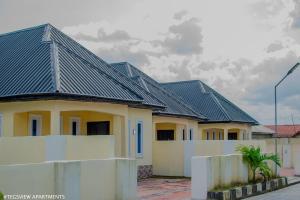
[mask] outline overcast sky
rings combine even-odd
[[[129,61],[159,81],[175,81],[195,79],[199,79],[207,83],[250,114],[264,124],[274,124],[274,85],[296,62],[300,61],[300,1],[296,0],[186,0],[179,1],[171,0],[74,0],[0,0],[0,33],[6,32],[49,22],[59,28],[108,62]],[[295,123],[300,123],[300,67],[282,85],[279,89],[279,123],[292,124],[292,115]]]

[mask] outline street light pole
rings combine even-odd
[[[276,84],[274,90],[275,88],[275,99],[274,97],[275,101],[275,153],[277,156],[278,142],[277,140],[278,136],[278,128],[277,111],[277,87],[284,81],[287,76],[294,72],[294,71],[300,64],[300,63],[296,63],[287,73],[280,81]],[[278,171],[277,165],[275,165],[275,175],[277,175],[277,171]]]

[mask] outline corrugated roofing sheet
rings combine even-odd
[[[159,108],[165,108],[164,104],[146,90],[127,77],[123,75],[101,59],[67,36],[49,24],[45,24],[40,26],[0,35],[0,69],[2,72],[0,75],[0,98],[25,94],[28,95],[44,93],[66,94],[113,100],[128,102]]]
[[[193,109],[204,114],[208,119],[208,121],[215,122],[240,122],[245,123],[258,124],[258,122],[246,113],[224,97],[204,83],[198,80],[194,80],[192,81],[187,81],[167,83],[161,83],[162,86],[172,91],[178,95],[183,99],[185,103],[189,104]]]
[[[180,98],[176,97],[176,95],[160,86],[160,84],[137,68],[129,63],[125,62],[121,62],[123,63],[112,63],[111,66],[123,73],[127,76],[134,80],[151,93],[157,98],[161,100],[167,107],[165,110],[159,111],[154,112],[154,114],[170,115],[173,115],[185,117],[189,117],[201,119],[205,119],[206,117],[199,113],[195,111],[190,107],[183,102]]]

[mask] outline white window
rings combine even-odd
[[[193,129],[191,128],[189,132],[189,140],[193,140]]]
[[[64,117],[60,116],[60,133],[62,136],[64,131],[63,122],[63,118]]]
[[[132,156],[131,155],[131,122],[132,121],[128,120],[128,157]]]
[[[206,139],[209,140],[210,139],[209,135],[209,131],[207,131],[206,134]]]
[[[219,140],[223,140],[223,135],[221,130],[219,133]]]
[[[143,155],[143,123],[142,121],[138,121],[136,127],[136,153],[137,157],[142,157]]]
[[[42,117],[39,115],[29,115],[29,134],[32,136],[39,136],[43,134],[41,134],[42,126]]]
[[[216,138],[216,134],[214,130],[213,132],[213,140],[217,139]]]
[[[76,117],[72,117],[70,120],[70,134],[73,135],[80,135],[80,118]]]
[[[185,129],[183,127],[182,132],[182,140],[186,140]]]
[[[3,136],[3,116],[1,112],[0,115],[0,137]]]

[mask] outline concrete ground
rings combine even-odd
[[[299,200],[300,198],[300,184],[296,184],[296,185],[291,186],[272,192],[268,193],[253,197],[249,198],[246,199],[249,200]]]
[[[140,200],[189,200],[191,197],[191,183],[190,179],[174,179],[154,178],[149,178],[151,179],[146,179],[139,182],[138,183],[138,196]]]
[[[191,183],[190,179],[180,178],[168,178],[158,177],[156,178],[152,178],[143,180],[138,182],[138,196],[140,200],[191,200]],[[289,199],[293,200],[295,199],[300,200],[300,184],[292,186],[273,192],[261,195],[254,197],[248,199],[251,200],[267,200],[276,199],[274,200]],[[300,177],[294,177],[294,169],[280,169],[280,175],[288,177],[288,182],[289,184],[293,183],[300,182]],[[274,198],[279,197],[281,198]]]

